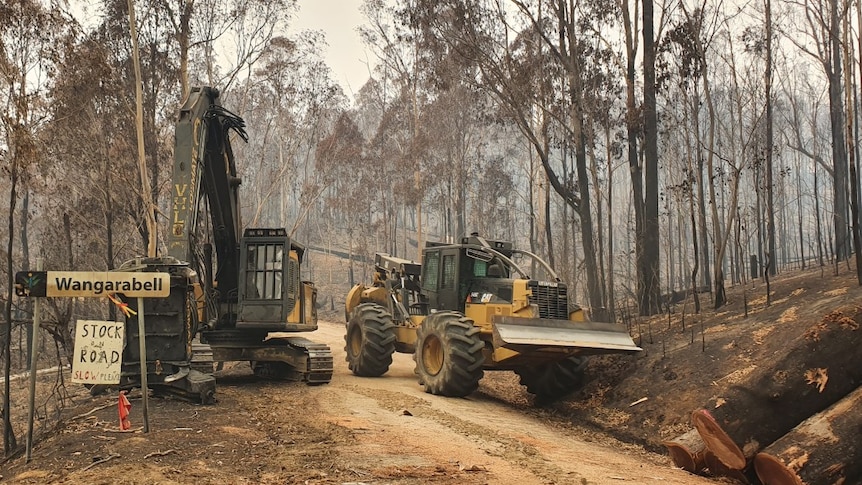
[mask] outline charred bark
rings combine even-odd
[[[841,483],[859,483],[862,478],[862,443],[859,439],[859,431],[862,427],[862,388],[858,388],[826,410],[809,418],[756,455],[754,459],[754,467],[760,480],[771,485],[823,485]]]
[[[810,416],[825,409],[842,398],[862,383],[862,358],[858,351],[862,342],[862,308],[854,308],[849,316],[839,311],[832,312],[794,341],[784,356],[763,367],[740,385],[729,389],[725,395],[713,398],[704,409],[696,410],[692,416],[693,423],[710,451],[725,465],[736,470],[744,469],[757,452],[782,436]]]

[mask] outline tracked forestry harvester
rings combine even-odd
[[[567,287],[546,262],[531,252],[514,248],[510,242],[487,240],[474,234],[454,244],[428,242],[423,251],[421,264],[381,253],[376,253],[374,282],[369,286],[358,283],[349,292],[346,299],[346,359],[353,374],[374,377],[387,373],[394,352],[412,353],[416,364],[415,371],[426,392],[448,396],[466,396],[475,391],[486,370],[511,370],[520,376],[521,383],[540,400],[547,401],[561,397],[581,386],[587,356],[608,353],[632,353],[640,351],[624,327],[615,324],[586,321],[584,311],[569,301]],[[533,279],[522,266],[526,265],[549,276],[545,281]]]
[[[181,109],[176,125],[171,198],[171,227],[167,238],[168,256],[154,258],[144,258],[128,262],[121,269],[128,271],[157,271],[171,274],[170,297],[144,300],[147,355],[141,356],[136,345],[127,345],[124,351],[120,388],[139,386],[141,358],[145,359],[149,382],[154,391],[209,402],[213,401],[215,389],[213,362],[249,361],[256,376],[303,381],[309,384],[324,384],[330,381],[333,369],[332,355],[327,345],[283,333],[309,332],[317,329],[316,288],[312,282],[301,280],[299,271],[306,248],[289,237],[285,228],[244,228],[240,220],[239,188],[240,182],[230,140],[231,133],[247,139],[243,119],[221,107],[218,90],[208,87],[192,88]],[[128,342],[137,342],[138,336],[136,316],[128,319]]]

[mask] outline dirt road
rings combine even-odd
[[[149,411],[150,433],[143,433],[140,393],[132,392],[132,432],[117,433],[116,395],[94,398],[81,394],[77,408],[63,426],[35,446],[31,464],[19,458],[3,465],[0,472],[5,483],[172,484],[502,484],[707,484],[712,482],[671,467],[669,459],[571,425],[551,411],[523,407],[524,389],[511,385],[489,389],[485,383],[471,397],[460,399],[426,395],[414,377],[412,356],[396,354],[388,375],[378,378],[361,378],[351,375],[344,360],[342,323],[323,322],[308,338],[329,344],[335,357],[335,372],[331,383],[320,386],[257,380],[246,363],[231,363],[218,374],[217,405],[202,406],[176,400],[151,398]]]
[[[411,355],[395,354],[393,364],[386,376],[379,378],[360,378],[348,373],[344,359],[342,324],[324,323],[314,335],[315,340],[325,340],[332,348],[336,364],[336,372],[330,385],[314,390],[320,393],[322,419],[354,431],[358,443],[340,451],[344,459],[363,467],[400,467],[416,465],[456,465],[462,470],[473,470],[480,482],[532,484],[553,483],[615,483],[619,482],[679,484],[710,483],[706,480],[672,468],[668,458],[647,453],[639,448],[625,445],[608,438],[549,424],[534,416],[528,416],[506,403],[480,392],[464,399],[439,397],[425,393],[413,373],[414,364]]]

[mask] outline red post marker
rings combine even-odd
[[[127,430],[131,428],[130,421],[128,418],[131,405],[125,394],[125,391],[120,391],[119,395],[118,404],[119,420],[120,430]]]

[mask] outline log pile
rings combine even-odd
[[[723,395],[712,398],[703,408],[695,410],[691,417],[694,430],[664,443],[675,465],[693,473],[706,473],[733,478],[740,482],[762,483],[768,485],[805,485],[862,483],[862,380],[862,308],[857,308],[850,317],[840,312],[832,312],[794,341],[784,355],[764,364],[743,382],[726,390]]]
[[[758,476],[763,483],[779,485],[790,484],[813,484],[858,483],[862,477],[862,388],[859,388],[826,410],[811,417],[757,454],[754,459],[754,467]]]

